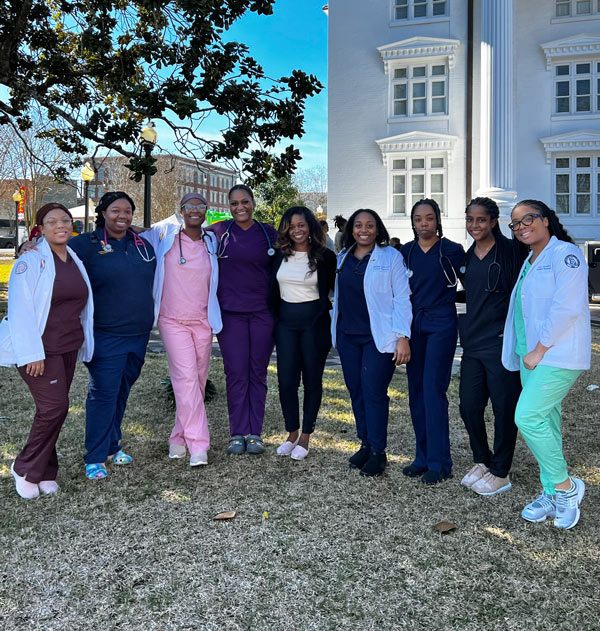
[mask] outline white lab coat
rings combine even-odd
[[[0,324],[0,365],[5,366],[15,365],[20,366],[46,359],[42,339],[50,309],[55,277],[55,266],[52,252],[47,242],[42,239],[37,244],[38,251],[26,251],[15,263],[10,275],[8,293],[8,314]],[[67,245],[67,250],[79,269],[88,288],[88,298],[87,303],[80,316],[84,334],[84,342],[78,353],[78,361],[91,361],[94,349],[93,326],[93,304],[92,291],[87,273],[83,264],[74,252]]]
[[[160,222],[160,225],[156,224],[149,230],[142,233],[143,238],[147,239],[154,248],[157,260],[153,292],[155,315],[154,325],[156,326],[159,316],[164,280],[164,262],[165,256],[173,246],[179,232],[180,226],[173,223]],[[208,320],[214,334],[220,333],[222,327],[221,313],[217,295],[219,271],[217,256],[217,237],[213,232],[203,230],[204,242],[206,243],[211,265],[211,274],[209,287]]]
[[[533,263],[522,284],[521,295],[526,334],[527,349],[530,353],[539,342],[549,348],[539,365],[578,370],[590,369],[591,356],[591,329],[588,299],[588,267],[580,250],[576,245],[559,240],[554,235]],[[519,357],[516,353],[515,308],[516,284],[512,292],[503,337],[502,362],[508,370],[515,371],[520,369]],[[523,266],[521,273],[527,261],[531,258],[531,253]]]
[[[412,318],[411,293],[403,255],[394,248],[376,246],[372,253],[365,272],[363,282],[365,297],[369,314],[370,326],[375,345],[380,353],[393,353],[400,337],[410,338]],[[336,272],[334,301],[331,326],[332,346],[336,345],[338,309],[338,275]],[[344,250],[338,256],[337,270],[340,270],[349,251]]]

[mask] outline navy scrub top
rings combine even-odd
[[[98,228],[95,232],[82,234],[69,240],[68,244],[75,252],[84,264],[91,284],[94,303],[94,330],[113,336],[133,336],[147,334],[152,329],[154,317],[154,305],[152,293],[156,266],[155,252],[151,245],[143,239],[143,244],[136,247],[133,236],[130,232],[120,241],[109,237],[108,241],[112,249],[111,253],[103,250],[104,229]]]
[[[412,275],[409,279],[411,291],[411,301],[415,315],[419,311],[428,310],[455,314],[456,287],[448,287],[449,283],[446,274],[453,283],[455,276],[460,278],[461,274],[460,269],[463,265],[465,253],[463,247],[459,244],[444,238],[437,241],[427,252],[423,252],[416,239],[402,246],[401,252],[405,259],[408,270],[412,271]],[[443,271],[440,262],[440,248],[442,248],[442,262],[446,275]]]
[[[370,320],[364,290],[364,276],[370,259],[371,253],[359,260],[350,252],[344,260],[338,279],[338,319],[337,328],[346,334],[357,335],[371,335]]]

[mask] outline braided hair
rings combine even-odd
[[[551,236],[555,236],[559,240],[571,243],[575,243],[561,223],[556,213],[543,202],[538,200],[527,199],[518,202],[514,207],[513,211],[520,206],[526,206],[538,212],[548,220],[548,229]]]
[[[479,206],[483,208],[491,219],[496,219],[496,223],[491,230],[492,234],[497,241],[502,233],[499,224],[500,211],[497,204],[493,199],[486,197],[476,197],[469,202],[465,210],[465,214],[468,213],[469,209],[474,206]]]
[[[427,205],[431,207],[435,214],[436,220],[436,233],[440,240],[443,236],[443,232],[441,218],[441,210],[437,202],[433,199],[428,198],[424,198],[416,202],[413,206],[411,210],[411,225],[415,239],[418,240],[418,235],[416,230],[414,226],[414,215],[416,210],[418,206],[423,205]]]

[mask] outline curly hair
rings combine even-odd
[[[427,205],[431,207],[435,214],[436,222],[436,232],[438,237],[441,238],[443,237],[443,232],[441,218],[441,210],[437,202],[433,199],[428,198],[424,198],[416,202],[412,207],[410,216],[411,218],[411,225],[415,239],[419,240],[418,239],[418,235],[416,230],[414,226],[414,215],[416,210],[418,206],[423,205]]]
[[[324,243],[324,235],[322,227],[312,212],[308,208],[300,206],[294,206],[285,211],[280,221],[278,229],[278,236],[275,247],[279,249],[286,261],[293,255],[294,247],[289,235],[291,221],[293,216],[298,215],[302,216],[306,222],[309,229],[308,246],[308,263],[310,272],[315,272],[317,268],[317,263],[322,261],[325,248]]]
[[[353,233],[354,225],[357,216],[362,213],[368,213],[374,218],[376,225],[376,244],[381,247],[389,246],[389,234],[378,214],[374,210],[366,208],[355,210],[355,212],[350,216],[345,226],[342,238],[342,244],[344,249],[348,249],[356,243]]]

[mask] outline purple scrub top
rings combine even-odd
[[[248,230],[243,230],[232,219],[212,224],[208,229],[214,231],[219,241],[219,253],[224,257],[219,259],[219,273],[218,298],[221,309],[233,312],[254,312],[266,310],[271,266],[274,258],[268,255],[269,244],[263,230],[256,220]],[[277,239],[277,232],[270,224],[262,223],[273,248]],[[229,226],[229,238],[221,241],[222,236]]]

